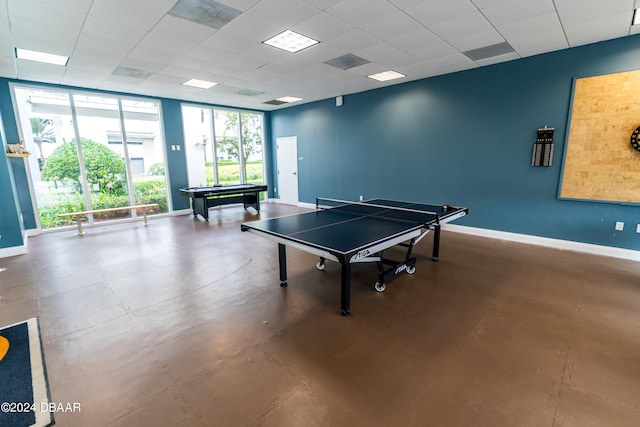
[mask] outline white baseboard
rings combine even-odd
[[[587,253],[617,258],[640,261],[640,251],[571,241],[500,231],[464,226],[453,224],[443,224],[442,229],[466,234],[516,242],[553,248]],[[302,202],[297,205],[304,208],[315,209],[315,204]]]
[[[23,245],[4,248],[0,249],[0,259],[14,256],[26,254],[27,252],[27,246],[28,245],[24,244]]]
[[[558,249],[569,250],[611,257],[640,261],[640,251],[571,241],[508,232],[491,230],[451,224],[444,224],[441,229],[456,232],[478,236],[548,247]]]
[[[188,215],[192,215],[193,213],[192,209],[188,208],[189,209],[176,210],[172,211],[171,216],[177,216]]]

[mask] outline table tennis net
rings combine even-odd
[[[434,211],[421,209],[416,209],[415,206],[420,206],[413,203],[388,200],[376,200],[368,202],[355,202],[326,198],[316,198],[316,208],[320,210],[329,210],[341,212],[351,215],[373,217],[395,221],[399,221],[408,222],[416,224],[427,224],[439,221],[439,213]]]

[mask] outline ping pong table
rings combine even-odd
[[[468,209],[449,205],[436,205],[381,199],[375,199],[364,202],[353,202],[317,197],[315,211],[249,222],[241,225],[241,231],[255,233],[278,243],[280,286],[287,287],[286,245],[321,257],[316,264],[317,269],[324,270],[326,259],[341,263],[341,314],[347,317],[350,313],[350,287],[351,263],[377,263],[380,277],[373,287],[381,293],[386,289],[386,283],[403,273],[414,274],[416,267],[416,258],[412,256],[413,247],[423,239],[430,231],[434,231],[432,260],[438,261],[441,225],[462,217],[468,213]],[[383,258],[383,251],[397,245],[407,247],[405,259],[398,261]]]

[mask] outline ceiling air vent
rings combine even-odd
[[[340,69],[345,70],[372,62],[353,54],[349,53],[324,62],[326,64]]]
[[[515,52],[513,48],[506,42],[502,42],[495,44],[463,52],[470,60],[476,61],[498,56],[506,54]]]
[[[288,103],[286,101],[282,101],[275,99],[274,100],[266,101],[265,100],[264,104],[275,105],[280,105]]]
[[[218,30],[230,22],[241,14],[241,11],[212,0],[179,0],[169,12],[170,15],[213,28]]]

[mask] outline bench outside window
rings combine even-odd
[[[68,218],[70,222],[75,220],[77,224],[78,230],[77,234],[80,236],[85,234],[82,227],[82,217],[92,214],[121,211],[130,210],[142,210],[143,220],[145,227],[148,223],[147,210],[160,206],[156,203],[151,204],[144,204],[118,207],[74,212],[58,214],[57,216],[63,218]]]

